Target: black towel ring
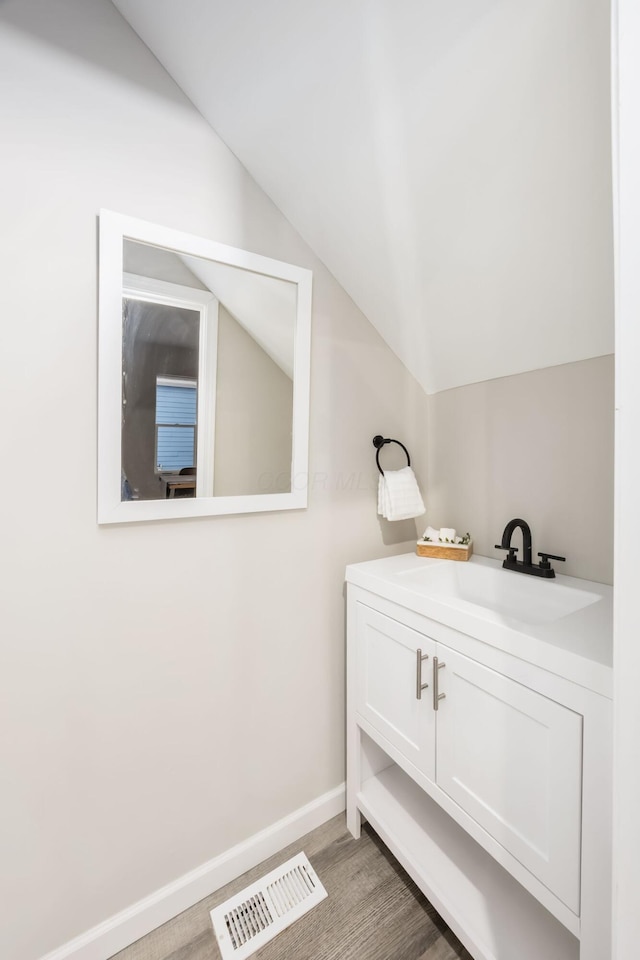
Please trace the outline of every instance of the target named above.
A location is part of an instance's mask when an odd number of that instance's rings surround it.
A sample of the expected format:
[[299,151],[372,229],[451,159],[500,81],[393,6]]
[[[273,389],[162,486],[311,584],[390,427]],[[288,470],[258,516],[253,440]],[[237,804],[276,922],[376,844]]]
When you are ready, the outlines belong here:
[[376,459],[376,463],[380,473],[384,476],[384,472],[381,467],[379,461],[379,456],[381,448],[386,444],[391,443],[397,443],[404,451],[407,458],[407,466],[411,465],[409,453],[406,447],[399,441],[389,438],[384,438],[380,435],[378,435],[373,438],[373,445],[377,448]]

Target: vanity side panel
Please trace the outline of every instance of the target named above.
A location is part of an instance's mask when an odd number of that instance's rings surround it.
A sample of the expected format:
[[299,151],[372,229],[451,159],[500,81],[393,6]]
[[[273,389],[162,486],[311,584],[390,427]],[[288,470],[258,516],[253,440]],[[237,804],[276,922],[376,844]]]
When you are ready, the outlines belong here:
[[612,919],[610,906],[612,899],[612,707],[610,700],[593,694],[584,714],[583,794],[582,817],[581,960],[610,960],[612,953]]
[[357,679],[357,607],[355,594],[357,590],[347,583],[346,640],[346,815],[347,827],[355,839],[360,838],[362,817],[357,802],[357,797],[361,784],[361,732],[356,720],[356,699],[355,694]]

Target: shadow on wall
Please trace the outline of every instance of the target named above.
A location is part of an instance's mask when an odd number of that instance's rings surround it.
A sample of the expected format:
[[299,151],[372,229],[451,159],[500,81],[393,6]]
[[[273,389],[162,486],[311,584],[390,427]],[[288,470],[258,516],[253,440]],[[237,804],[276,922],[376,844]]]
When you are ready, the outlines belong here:
[[[195,109],[190,101],[152,54],[140,57],[140,40],[132,30],[122,31],[123,17],[112,4],[91,0],[41,0],[25,3],[20,0],[0,0],[0,29],[9,28],[24,32],[47,46],[52,46],[72,57],[86,61],[93,70],[99,68],[133,85],[145,88],[155,95],[191,112]],[[117,37],[117,42],[110,42],[110,33]],[[74,29],[68,29],[71,22]]]
[[418,517],[418,521],[412,520],[397,521],[391,522],[386,520],[381,517],[378,517],[382,540],[384,546],[396,545],[410,541],[417,540],[416,523],[423,519]]

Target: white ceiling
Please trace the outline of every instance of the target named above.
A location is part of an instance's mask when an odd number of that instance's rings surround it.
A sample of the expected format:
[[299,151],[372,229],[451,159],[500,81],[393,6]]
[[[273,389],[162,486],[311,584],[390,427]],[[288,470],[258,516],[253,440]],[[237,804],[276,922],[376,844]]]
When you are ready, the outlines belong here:
[[115,4],[208,121],[327,266],[427,392],[603,354],[613,351],[608,0],[258,0],[114,0]]
[[181,259],[204,286],[212,292],[234,318],[289,378],[293,380],[297,295],[297,285],[280,278],[261,274],[203,258],[181,255]]

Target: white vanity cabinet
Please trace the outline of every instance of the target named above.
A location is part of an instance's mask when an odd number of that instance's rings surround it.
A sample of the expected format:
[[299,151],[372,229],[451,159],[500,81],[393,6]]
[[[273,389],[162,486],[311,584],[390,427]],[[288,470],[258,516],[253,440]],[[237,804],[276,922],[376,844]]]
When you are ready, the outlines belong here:
[[355,574],[348,586],[348,668],[347,821],[352,834],[359,836],[361,815],[371,824],[477,960],[607,960],[610,956],[610,819],[609,782],[611,709],[608,696],[500,648],[506,644],[491,645],[416,610],[408,593],[405,606],[390,600],[393,591],[363,589]]

